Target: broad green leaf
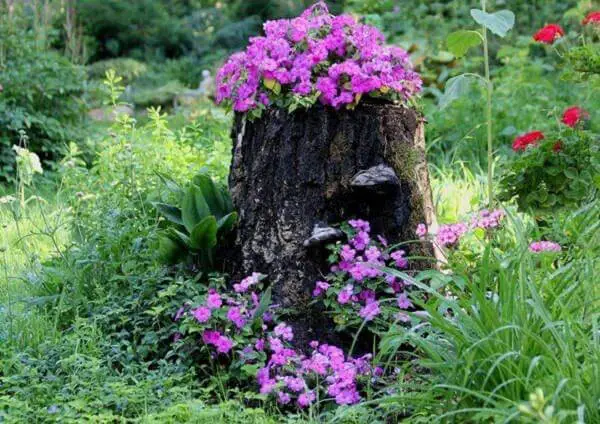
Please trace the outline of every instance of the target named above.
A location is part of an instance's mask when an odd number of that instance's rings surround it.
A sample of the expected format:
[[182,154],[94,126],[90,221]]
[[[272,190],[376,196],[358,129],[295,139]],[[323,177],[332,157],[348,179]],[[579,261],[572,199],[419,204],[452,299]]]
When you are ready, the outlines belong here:
[[457,58],[464,56],[469,49],[477,46],[482,43],[482,39],[480,34],[477,31],[461,30],[452,33],[448,36],[447,40],[447,44],[449,51],[453,53]]
[[515,21],[515,17],[514,13],[508,10],[503,10],[493,13],[488,13],[478,9],[471,9],[471,15],[476,22],[489,30],[493,33],[501,37],[505,37],[509,31],[513,28]]
[[181,195],[183,194],[183,190],[182,189],[176,181],[165,174],[161,172],[155,171],[155,173],[161,180],[170,191],[177,195]]
[[182,220],[187,230],[191,233],[192,229],[202,220],[210,214],[210,210],[205,200],[201,190],[197,185],[191,184],[187,189],[182,202]]
[[226,209],[226,203],[222,192],[208,175],[204,174],[198,174],[193,179],[193,183],[197,185],[200,188],[204,198],[212,214],[218,219],[222,218],[228,211]]
[[196,249],[201,249],[206,250],[211,249],[217,245],[217,222],[214,216],[211,215],[206,217],[195,226],[191,232],[190,238],[192,247]]
[[174,223],[179,225],[183,225],[182,213],[181,209],[175,206],[164,203],[157,202],[153,202],[152,205],[166,218],[170,221]]
[[264,78],[263,83],[266,88],[270,90],[277,95],[280,94],[281,90],[281,84],[277,81],[274,79],[265,79]]
[[180,244],[167,235],[165,234],[160,234],[158,241],[159,243],[157,251],[157,256],[160,261],[166,263],[174,263],[178,260],[181,255],[181,253],[186,250],[181,248]]
[[463,74],[452,78],[447,81],[445,90],[442,96],[439,101],[439,105],[440,109],[445,109],[448,105],[462,96],[468,91],[473,81],[482,82],[476,76],[472,75]]
[[231,231],[237,222],[237,220],[238,216],[236,212],[233,212],[229,214],[220,219],[217,223],[218,231],[220,234],[225,233]]

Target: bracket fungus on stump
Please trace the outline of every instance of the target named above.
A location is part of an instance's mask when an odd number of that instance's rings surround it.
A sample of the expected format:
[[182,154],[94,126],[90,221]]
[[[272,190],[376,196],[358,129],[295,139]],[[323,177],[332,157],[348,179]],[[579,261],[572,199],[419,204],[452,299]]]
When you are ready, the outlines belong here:
[[[325,245],[344,237],[333,226],[352,217],[370,220],[374,234],[382,234],[392,244],[417,238],[414,231],[419,222],[435,225],[434,214],[425,154],[423,119],[413,109],[388,103],[362,102],[353,110],[338,110],[320,105],[292,113],[276,108],[268,108],[261,118],[249,122],[243,114],[236,114],[232,135],[234,146],[229,182],[233,203],[240,216],[236,241],[230,262],[234,279],[254,271],[267,274],[272,286],[274,302],[295,311],[296,319],[290,320],[300,344],[316,337],[327,336],[326,321],[321,314],[310,307],[311,291],[315,283],[327,270]],[[431,246],[416,243],[408,246],[409,255],[432,256]],[[423,262],[413,261],[412,267],[427,266]]]

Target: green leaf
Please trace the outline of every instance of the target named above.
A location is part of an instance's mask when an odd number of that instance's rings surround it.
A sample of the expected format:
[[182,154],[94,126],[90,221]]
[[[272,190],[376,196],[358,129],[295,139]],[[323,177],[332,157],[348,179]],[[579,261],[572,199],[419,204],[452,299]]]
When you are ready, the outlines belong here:
[[271,287],[268,287],[263,293],[261,299],[257,308],[253,316],[253,321],[255,322],[260,319],[270,306],[272,294],[271,293]]
[[439,105],[440,109],[445,109],[448,105],[462,96],[467,93],[474,79],[479,82],[482,82],[476,76],[472,75],[465,74],[461,74],[448,80],[446,84],[445,90],[442,96],[439,101]]
[[159,245],[156,253],[158,258],[161,262],[168,263],[174,263],[178,260],[181,255],[182,251],[186,250],[181,248],[180,244],[167,235],[165,234],[161,234],[158,239]]
[[488,13],[478,9],[471,9],[471,15],[476,22],[489,30],[493,33],[501,37],[505,37],[510,30],[514,27],[515,19],[514,13],[508,10],[503,10],[493,13]]
[[205,174],[198,174],[193,179],[193,183],[199,187],[208,206],[211,213],[218,219],[222,218],[228,211],[226,209],[226,202],[224,198],[222,190],[220,190],[209,176]]
[[170,191],[177,195],[182,195],[183,191],[179,184],[176,181],[165,174],[157,171],[155,171],[155,173],[161,180]]
[[218,232],[222,234],[222,233],[226,233],[232,230],[236,223],[237,223],[238,215],[236,212],[231,212],[231,213],[227,215],[222,218],[217,222]]
[[216,246],[217,242],[217,222],[214,216],[211,215],[206,217],[195,226],[191,232],[190,238],[192,247],[196,249],[208,250]]
[[205,200],[201,190],[196,184],[191,184],[187,189],[182,202],[182,218],[185,228],[191,233],[192,229],[202,220],[206,217],[210,215],[210,209]]
[[181,209],[175,206],[164,203],[157,202],[153,202],[152,205],[167,219],[171,222],[179,225],[183,225],[182,213]]
[[461,30],[452,33],[448,36],[447,40],[447,44],[449,51],[453,53],[457,58],[464,56],[469,49],[477,46],[482,43],[482,37],[478,32],[474,31],[465,30]]

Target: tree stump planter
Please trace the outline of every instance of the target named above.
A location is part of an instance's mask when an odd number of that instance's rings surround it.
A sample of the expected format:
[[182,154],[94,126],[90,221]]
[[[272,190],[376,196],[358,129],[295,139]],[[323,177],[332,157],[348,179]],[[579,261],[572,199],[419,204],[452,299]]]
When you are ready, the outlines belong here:
[[[425,154],[423,118],[411,108],[387,103],[362,102],[353,110],[336,110],[320,105],[290,114],[278,108],[268,108],[261,118],[250,122],[241,114],[236,115],[232,133],[233,151],[229,182],[233,203],[240,216],[235,246],[231,255],[232,277],[240,278],[252,272],[260,272],[267,275],[272,286],[274,303],[295,310],[297,315],[289,322],[294,328],[299,344],[327,334],[326,322],[318,311],[311,310],[309,303],[314,285],[327,271],[325,244],[339,237],[333,225],[352,218],[370,220],[373,235],[381,234],[392,244],[417,238],[414,231],[418,223],[434,224],[434,213]],[[409,255],[432,256],[431,247],[417,243],[406,247]],[[421,261],[413,261],[412,270],[432,266]]]

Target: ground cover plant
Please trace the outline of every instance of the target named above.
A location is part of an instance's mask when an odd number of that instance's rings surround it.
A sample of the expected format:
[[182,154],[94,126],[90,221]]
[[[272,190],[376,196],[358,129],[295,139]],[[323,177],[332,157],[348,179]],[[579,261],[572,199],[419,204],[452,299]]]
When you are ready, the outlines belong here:
[[[597,63],[600,46],[600,8],[593,2],[542,2],[533,14],[530,2],[453,2],[330,2],[305,5],[290,12],[285,2],[264,1],[264,7],[206,1],[188,2],[145,1],[148,16],[165,22],[162,31],[123,33],[118,40],[100,40],[97,58],[118,57],[88,68],[94,83],[86,87],[84,71],[65,47],[63,15],[43,27],[37,2],[14,12],[1,18],[0,29],[9,35],[0,39],[0,115],[23,117],[0,126],[1,172],[0,201],[0,419],[4,422],[185,422],[260,423],[469,422],[600,423],[600,287],[598,283],[600,244],[600,79]],[[226,274],[227,250],[239,219],[226,190],[231,157],[231,114],[209,99],[167,112],[158,107],[131,114],[124,108],[129,86],[144,75],[168,84],[165,59],[189,63],[209,63],[216,76],[216,98],[253,118],[268,105],[294,111],[320,102],[331,108],[351,108],[364,101],[395,101],[418,108],[427,119],[427,148],[438,226],[417,225],[415,239],[392,245],[359,216],[333,225],[344,237],[327,245],[327,270],[312,286],[312,306],[332,321],[332,340],[304,340],[292,330],[293,311],[274,302],[269,278],[258,269],[236,279]],[[73,2],[92,39],[120,3]],[[81,123],[93,84],[96,98],[116,113],[112,121],[91,127]],[[250,28],[239,43],[226,44],[228,25]],[[441,254],[435,259],[408,254],[413,246],[434,246]],[[114,24],[132,30],[125,11]],[[182,27],[170,32],[171,22],[188,22],[194,33]],[[224,54],[246,48],[227,60]]]

